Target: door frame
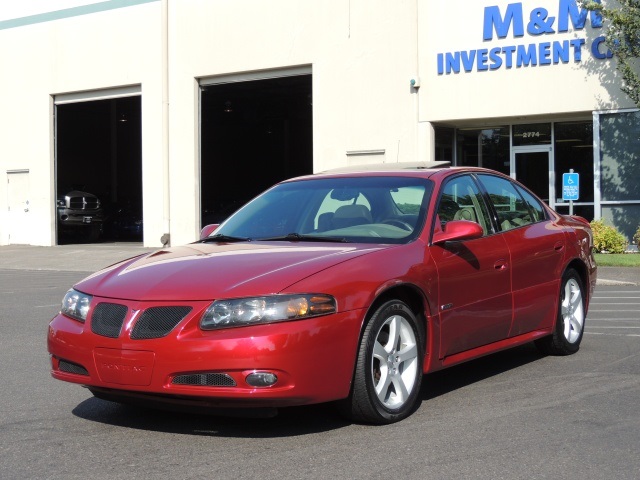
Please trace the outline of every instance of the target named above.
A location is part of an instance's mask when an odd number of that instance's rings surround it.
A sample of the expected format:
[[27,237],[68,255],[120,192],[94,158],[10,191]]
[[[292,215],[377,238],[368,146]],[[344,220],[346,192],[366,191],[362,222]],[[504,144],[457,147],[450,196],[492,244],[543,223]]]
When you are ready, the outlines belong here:
[[511,147],[510,156],[510,177],[524,183],[523,179],[518,179],[516,176],[516,155],[522,153],[548,153],[549,195],[549,200],[548,204],[551,208],[555,209],[555,168],[553,144],[548,145],[524,146]]
[[[11,207],[17,206],[13,203],[12,194],[13,190],[10,179],[13,177],[18,178],[18,176],[25,179],[27,185],[25,195],[21,198],[26,198],[24,205],[19,205],[18,208],[23,209],[25,214],[30,211],[30,169],[15,169],[13,170],[6,170],[7,187],[8,227],[8,244],[29,244],[29,241],[31,233],[28,228],[29,220],[30,215],[25,215],[23,219],[25,223],[16,225],[14,220],[15,214],[11,212]],[[27,231],[20,231],[16,236],[16,228],[24,228],[27,227]]]

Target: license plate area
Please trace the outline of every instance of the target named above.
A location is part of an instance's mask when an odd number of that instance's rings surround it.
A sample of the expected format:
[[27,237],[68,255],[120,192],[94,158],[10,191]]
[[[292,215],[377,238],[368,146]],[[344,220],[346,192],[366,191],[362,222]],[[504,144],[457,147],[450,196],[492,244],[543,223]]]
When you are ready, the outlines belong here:
[[82,222],[88,224],[92,223],[92,217],[90,216],[85,216],[82,218]]
[[126,350],[99,348],[94,349],[94,358],[97,370],[101,380],[104,382],[122,385],[128,385],[145,386],[150,385],[152,377],[153,369],[155,358],[155,353],[150,351]]

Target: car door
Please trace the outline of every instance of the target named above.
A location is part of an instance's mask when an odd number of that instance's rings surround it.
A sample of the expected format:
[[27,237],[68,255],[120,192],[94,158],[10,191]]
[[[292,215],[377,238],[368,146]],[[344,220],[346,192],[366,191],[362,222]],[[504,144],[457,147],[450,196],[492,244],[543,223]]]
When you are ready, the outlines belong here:
[[498,221],[498,226],[510,250],[511,264],[512,286],[514,302],[514,322],[509,336],[515,336],[552,326],[556,315],[556,306],[566,244],[565,234],[548,215],[541,202],[525,189],[508,179],[488,174],[479,174],[478,179],[486,190],[493,204]]
[[494,232],[487,205],[475,180],[470,174],[462,174],[452,178],[444,184],[439,195],[436,222],[434,233],[442,228],[446,231],[448,221],[463,219],[474,221],[482,226],[484,234],[481,238],[465,241],[449,242],[431,246],[431,255],[438,271],[439,291],[438,307],[440,322],[440,359],[506,338],[511,328],[512,308],[509,250],[503,235]]

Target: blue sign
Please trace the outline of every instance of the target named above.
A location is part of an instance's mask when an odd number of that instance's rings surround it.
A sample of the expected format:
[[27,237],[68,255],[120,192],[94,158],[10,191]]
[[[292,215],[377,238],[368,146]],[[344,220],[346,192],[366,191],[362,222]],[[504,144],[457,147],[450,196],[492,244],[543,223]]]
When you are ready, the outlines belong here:
[[[592,29],[600,29],[603,24],[603,18],[599,11],[587,11],[578,0],[558,0],[558,10],[551,11],[546,8],[524,6],[522,2],[509,3],[506,7],[494,6],[485,6],[482,28],[482,48],[467,50],[443,52],[437,54],[437,75],[444,75],[517,68],[576,63],[582,62],[582,53],[586,48],[587,39],[583,38],[565,38],[555,39],[554,35],[584,30],[588,19]],[[601,35],[590,42],[590,50],[593,57],[600,60],[612,58],[614,54],[604,46],[605,37]],[[510,37],[514,39],[531,38],[532,43],[509,42],[505,45],[492,45],[488,43],[498,39],[502,40]],[[599,4],[601,0],[594,0]]]
[[577,201],[579,198],[579,173],[563,173],[562,192],[562,197],[563,201]]

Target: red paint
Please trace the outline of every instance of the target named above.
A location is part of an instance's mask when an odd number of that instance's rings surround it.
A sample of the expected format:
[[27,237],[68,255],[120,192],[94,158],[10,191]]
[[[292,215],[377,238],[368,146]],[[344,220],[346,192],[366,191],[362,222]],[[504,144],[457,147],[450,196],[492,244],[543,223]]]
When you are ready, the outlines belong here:
[[[596,268],[589,243],[588,224],[582,220],[559,215],[547,208],[548,220],[479,238],[478,224],[465,221],[451,222],[449,231],[440,229],[435,214],[440,189],[449,176],[488,170],[447,168],[443,169],[357,174],[361,176],[413,176],[429,179],[434,187],[420,236],[407,244],[321,243],[286,241],[194,244],[167,249],[125,261],[86,278],[74,288],[95,297],[85,324],[59,314],[50,323],[48,342],[54,378],[122,394],[152,394],[168,400],[203,399],[210,406],[280,406],[324,402],[348,397],[359,343],[370,306],[390,289],[403,288],[417,296],[417,316],[426,320],[425,373],[527,342],[550,333],[555,325],[561,274],[571,264],[584,275],[587,305],[596,279]],[[213,300],[267,295],[281,293],[320,293],[334,296],[338,308],[335,314],[301,320],[207,331],[199,329],[199,319]],[[129,335],[141,312],[151,306],[191,306],[191,311],[166,337],[133,341]],[[119,338],[102,337],[91,331],[93,308],[101,301],[124,304],[129,309]],[[197,373],[221,373],[231,377],[237,386],[225,387],[171,384],[175,376]],[[279,379],[273,387],[255,388],[245,383],[246,374],[256,371],[273,372]],[[60,360],[84,367],[88,376],[60,370]]]

